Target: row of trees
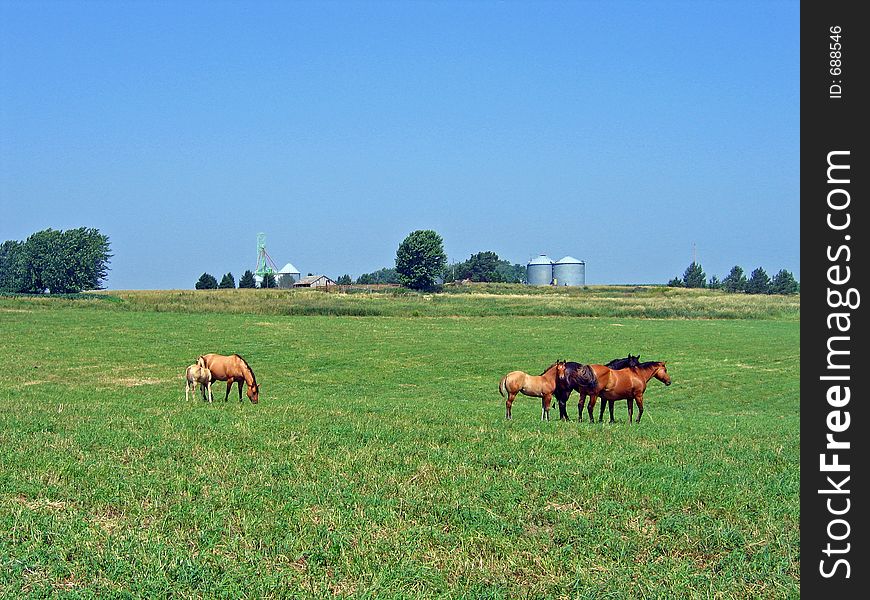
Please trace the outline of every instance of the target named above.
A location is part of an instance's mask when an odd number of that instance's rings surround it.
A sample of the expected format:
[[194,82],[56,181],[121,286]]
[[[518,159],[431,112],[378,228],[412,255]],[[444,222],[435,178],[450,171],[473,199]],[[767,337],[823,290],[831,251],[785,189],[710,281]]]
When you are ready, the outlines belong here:
[[720,281],[715,275],[708,280],[700,264],[693,261],[687,268],[682,278],[675,278],[668,282],[668,286],[673,287],[702,288],[721,289],[727,292],[736,293],[759,294],[797,294],[800,290],[799,284],[791,273],[783,268],[771,279],[763,268],[759,267],[753,270],[748,279],[741,266],[734,266],[726,277]]
[[0,291],[38,294],[47,293],[75,293],[87,290],[102,289],[109,270],[109,260],[112,256],[108,236],[101,234],[98,229],[82,227],[68,230],[47,229],[34,233],[24,241],[7,240],[0,244]]
[[[203,273],[195,285],[195,289],[236,289],[236,284],[235,279],[232,273],[228,272],[222,278],[220,282],[212,275],[208,273]],[[256,288],[256,282],[253,274],[250,270],[246,270],[238,283],[238,288]]]
[[401,243],[397,251],[395,268],[383,268],[377,271],[358,276],[356,284],[399,284],[412,289],[422,290],[431,289],[439,282],[451,283],[455,281],[470,280],[476,282],[523,282],[525,275],[525,267],[499,258],[495,252],[487,251],[474,254],[464,261],[448,265],[441,236],[431,230],[419,230],[411,233]]

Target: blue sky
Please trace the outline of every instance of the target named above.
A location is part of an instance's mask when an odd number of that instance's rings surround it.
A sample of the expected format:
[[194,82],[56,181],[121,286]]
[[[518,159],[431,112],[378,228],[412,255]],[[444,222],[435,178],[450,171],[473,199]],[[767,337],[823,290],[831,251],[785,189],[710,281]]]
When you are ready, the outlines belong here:
[[0,239],[22,239],[43,228],[96,227],[109,235],[114,255],[107,284],[112,289],[191,288],[202,272],[240,274],[255,265],[257,232],[266,233],[268,252],[280,266],[290,261],[303,272],[357,275],[394,264],[396,247],[414,229],[433,229],[442,235],[451,262],[485,249],[522,264],[539,253],[585,259],[588,283],[662,283],[683,272],[695,252],[707,275],[725,276],[732,266],[790,270],[799,280],[799,2],[8,2],[0,2]]

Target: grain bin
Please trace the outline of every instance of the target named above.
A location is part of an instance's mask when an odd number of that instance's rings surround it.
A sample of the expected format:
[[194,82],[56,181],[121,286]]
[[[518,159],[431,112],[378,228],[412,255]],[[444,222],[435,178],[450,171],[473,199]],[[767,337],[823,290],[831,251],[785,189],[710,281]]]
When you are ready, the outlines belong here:
[[557,286],[581,286],[585,285],[585,262],[581,261],[570,256],[567,256],[554,263],[553,270],[553,277]]
[[546,254],[542,254],[527,263],[526,280],[529,285],[551,285],[553,277],[553,261]]

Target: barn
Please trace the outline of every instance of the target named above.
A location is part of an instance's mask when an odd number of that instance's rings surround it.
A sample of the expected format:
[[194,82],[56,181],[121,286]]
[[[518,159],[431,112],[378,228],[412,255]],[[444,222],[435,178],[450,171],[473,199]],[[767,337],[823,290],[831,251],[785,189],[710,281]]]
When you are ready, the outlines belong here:
[[329,289],[330,287],[337,286],[337,283],[333,280],[325,275],[309,275],[298,280],[293,286],[299,288],[299,287],[318,288]]

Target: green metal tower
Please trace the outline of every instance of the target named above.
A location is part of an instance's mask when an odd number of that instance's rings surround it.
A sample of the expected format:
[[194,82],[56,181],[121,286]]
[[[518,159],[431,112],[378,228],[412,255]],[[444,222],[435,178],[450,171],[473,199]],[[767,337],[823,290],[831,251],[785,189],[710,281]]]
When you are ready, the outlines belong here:
[[256,267],[254,274],[262,279],[265,275],[270,274],[274,276],[277,273],[278,269],[266,250],[264,233],[258,233],[257,238],[257,260]]

